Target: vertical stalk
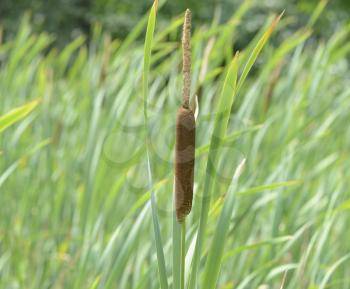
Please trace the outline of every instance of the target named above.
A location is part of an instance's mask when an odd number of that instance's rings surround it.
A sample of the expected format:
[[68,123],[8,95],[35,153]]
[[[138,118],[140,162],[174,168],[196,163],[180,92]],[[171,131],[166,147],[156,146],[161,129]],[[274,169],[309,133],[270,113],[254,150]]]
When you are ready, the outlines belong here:
[[186,246],[186,222],[184,219],[181,225],[181,273],[180,289],[184,289],[185,287],[185,263],[186,249],[185,244]]
[[[195,158],[195,119],[194,114],[189,105],[191,82],[191,45],[190,41],[191,35],[191,12],[187,8],[185,15],[182,40],[183,55],[183,65],[182,69],[183,79],[182,104],[177,112],[176,119],[175,163],[175,184],[174,188],[175,192],[175,215],[176,219],[173,224],[173,242],[174,246],[173,257],[173,278],[174,289],[185,289],[185,283],[186,227],[185,218],[190,212],[192,207],[193,191],[194,166]],[[180,256],[176,255],[180,251]],[[176,253],[176,247],[178,250]]]

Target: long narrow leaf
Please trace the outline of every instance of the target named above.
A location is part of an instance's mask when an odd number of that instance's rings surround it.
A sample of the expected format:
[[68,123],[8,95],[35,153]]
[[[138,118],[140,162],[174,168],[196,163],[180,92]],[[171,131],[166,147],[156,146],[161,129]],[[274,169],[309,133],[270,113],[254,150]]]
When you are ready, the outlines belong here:
[[162,241],[160,231],[160,227],[158,219],[157,207],[155,193],[153,187],[152,171],[151,167],[150,158],[150,130],[148,124],[148,118],[147,109],[148,97],[149,75],[151,59],[151,55],[154,35],[158,2],[159,1],[155,0],[152,7],[148,20],[145,43],[144,50],[144,57],[143,80],[143,86],[144,120],[146,134],[147,162],[149,186],[151,194],[152,219],[153,223],[157,255],[159,275],[160,279],[160,285],[162,289],[167,289],[168,285],[166,271],[165,259],[164,254]]
[[235,200],[238,181],[240,175],[244,166],[245,158],[238,167],[235,173],[233,178],[228,192],[228,196],[226,196],[225,203],[223,208],[216,228],[212,245],[209,251],[208,259],[206,263],[204,274],[204,278],[203,285],[208,289],[215,288],[216,283],[218,278],[221,266],[221,262],[223,258],[224,247],[227,233],[230,223]]
[[213,169],[212,162],[216,163],[218,159],[217,152],[225,135],[230,115],[231,108],[234,102],[236,89],[238,66],[238,53],[237,53],[230,64],[222,90],[219,102],[218,112],[215,119],[214,130],[211,140],[207,165],[204,189],[202,200],[200,220],[198,233],[195,250],[192,262],[191,270],[189,278],[188,288],[193,289],[196,287],[198,271],[203,240],[206,228],[210,202],[210,196],[213,186],[214,181],[213,176]]
[[35,107],[39,104],[39,100],[37,99],[36,99],[24,105],[14,109],[4,115],[0,117],[0,133],[13,124],[27,116],[31,111],[35,109]]
[[255,62],[258,56],[265,45],[269,39],[275,28],[278,23],[283,15],[283,11],[273,22],[267,30],[262,36],[253,50],[247,61],[247,62],[244,67],[242,74],[238,82],[237,89],[237,93],[239,92],[248,74]]

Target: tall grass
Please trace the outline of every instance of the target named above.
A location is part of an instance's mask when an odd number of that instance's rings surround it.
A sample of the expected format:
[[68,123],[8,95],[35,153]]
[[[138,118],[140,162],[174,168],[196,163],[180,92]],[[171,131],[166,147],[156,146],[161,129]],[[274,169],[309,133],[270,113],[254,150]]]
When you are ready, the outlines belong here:
[[[96,25],[91,42],[79,37],[60,51],[51,47],[52,37],[44,33],[39,35],[31,33],[29,20],[24,18],[15,38],[0,45],[0,116],[15,108],[40,98],[41,102],[33,111],[0,133],[0,288],[121,288],[179,288],[180,228],[173,220],[173,166],[175,138],[175,113],[181,102],[181,52],[180,37],[183,14],[170,21],[167,27],[156,26],[154,6],[151,11],[124,41],[112,39]],[[280,288],[285,275],[284,288],[349,288],[349,193],[348,164],[349,136],[348,121],[350,102],[348,62],[350,26],[341,27],[328,39],[317,39],[312,36],[312,25],[316,25],[322,6],[310,19],[308,27],[293,32],[295,19],[288,17],[288,11],[275,27],[276,15],[267,15],[261,30],[235,58],[234,38],[252,4],[243,3],[227,24],[212,23],[209,27],[198,27],[193,31],[191,92],[198,92],[198,116],[196,122],[196,163],[193,207],[186,220],[186,263],[185,282],[189,288]],[[244,173],[234,174],[242,159],[246,159]],[[147,48],[136,40],[145,38],[148,18]],[[145,130],[144,111],[147,111],[147,125]],[[264,108],[269,97],[269,109]]]

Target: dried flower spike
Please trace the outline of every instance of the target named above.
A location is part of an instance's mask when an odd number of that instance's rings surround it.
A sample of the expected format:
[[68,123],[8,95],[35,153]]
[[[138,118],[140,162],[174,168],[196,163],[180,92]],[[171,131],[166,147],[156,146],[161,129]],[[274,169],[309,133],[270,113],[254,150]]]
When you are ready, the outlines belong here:
[[195,150],[195,119],[194,114],[189,105],[190,90],[191,80],[190,76],[191,68],[191,48],[190,44],[191,32],[191,12],[187,8],[185,15],[185,19],[183,27],[182,48],[183,46],[183,80],[182,105],[177,112],[176,123],[175,165],[175,198],[176,214],[178,222],[182,222],[190,212],[192,207],[194,174]]
[[183,77],[183,92],[182,90],[183,101],[182,105],[186,108],[189,108],[189,99],[190,95],[191,77],[190,75],[191,71],[191,42],[190,44],[191,36],[191,11],[187,8],[185,15],[184,23],[183,28],[182,42],[183,58],[183,65],[182,69]]

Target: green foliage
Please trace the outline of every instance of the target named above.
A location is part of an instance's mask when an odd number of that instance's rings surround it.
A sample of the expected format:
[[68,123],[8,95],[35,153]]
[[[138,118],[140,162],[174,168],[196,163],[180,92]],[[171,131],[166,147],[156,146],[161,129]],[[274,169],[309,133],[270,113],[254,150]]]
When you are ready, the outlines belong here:
[[[0,204],[0,288],[115,288],[122,289],[176,287],[180,282],[180,228],[173,220],[173,170],[175,113],[181,100],[181,56],[179,40],[181,18],[155,26],[155,8],[148,17],[143,17],[124,41],[115,40],[102,32],[101,26],[95,26],[90,40],[78,37],[61,49],[51,48],[53,38],[45,33],[35,34],[24,20],[17,34],[0,45],[0,115],[40,97],[41,103],[36,110],[2,132],[0,140]],[[317,26],[322,5],[307,17],[305,27],[295,30],[298,21],[286,14],[271,35],[271,24],[276,15],[265,15],[263,23],[254,37],[244,34],[244,25],[237,26],[258,4],[244,2],[227,24],[215,23],[206,27],[198,25],[193,32],[193,50],[192,93],[198,93],[198,103],[195,193],[193,209],[186,221],[186,283],[201,288],[279,288],[287,270],[285,288],[322,288],[349,289],[349,180],[347,176],[350,133],[348,126],[350,99],[348,68],[350,26],[341,26],[327,39],[319,40],[313,37],[312,28]],[[231,56],[236,47],[235,36],[239,32],[249,42],[241,49],[239,59]],[[240,178],[232,176],[242,159],[246,159],[245,169]],[[135,41],[142,36],[146,39],[145,47]],[[29,110],[22,108],[17,116],[24,116]],[[160,7],[157,17],[163,14]]]
[[[127,0],[20,0],[2,0],[0,8],[0,26],[4,26],[6,31],[6,37],[11,37],[18,29],[18,20],[28,11],[32,16],[32,27],[36,32],[44,30],[54,35],[56,42],[60,47],[69,42],[78,35],[83,34],[90,37],[95,23],[101,24],[104,29],[116,37],[123,38],[127,37],[141,17],[145,15],[152,1],[148,0],[131,1]],[[349,0],[320,1],[316,0],[293,1],[281,0],[244,0],[253,6],[242,23],[240,31],[249,36],[253,36],[263,23],[266,15],[272,11],[276,13],[285,9],[288,15],[294,17],[298,22],[288,28],[294,30],[307,25],[308,15],[313,13],[320,2],[329,2],[326,12],[315,28],[314,36],[328,37],[337,26],[347,21],[349,17]],[[224,0],[218,1],[204,0],[200,1],[194,0],[185,0],[171,1],[165,0],[160,3],[162,11],[158,18],[158,23],[164,28],[169,20],[178,17],[187,7],[194,11],[193,17],[196,25],[208,25],[213,22],[227,23],[232,15],[232,11],[236,11],[243,1],[237,0]],[[239,35],[235,35],[237,45],[241,47],[247,45],[247,39]]]

